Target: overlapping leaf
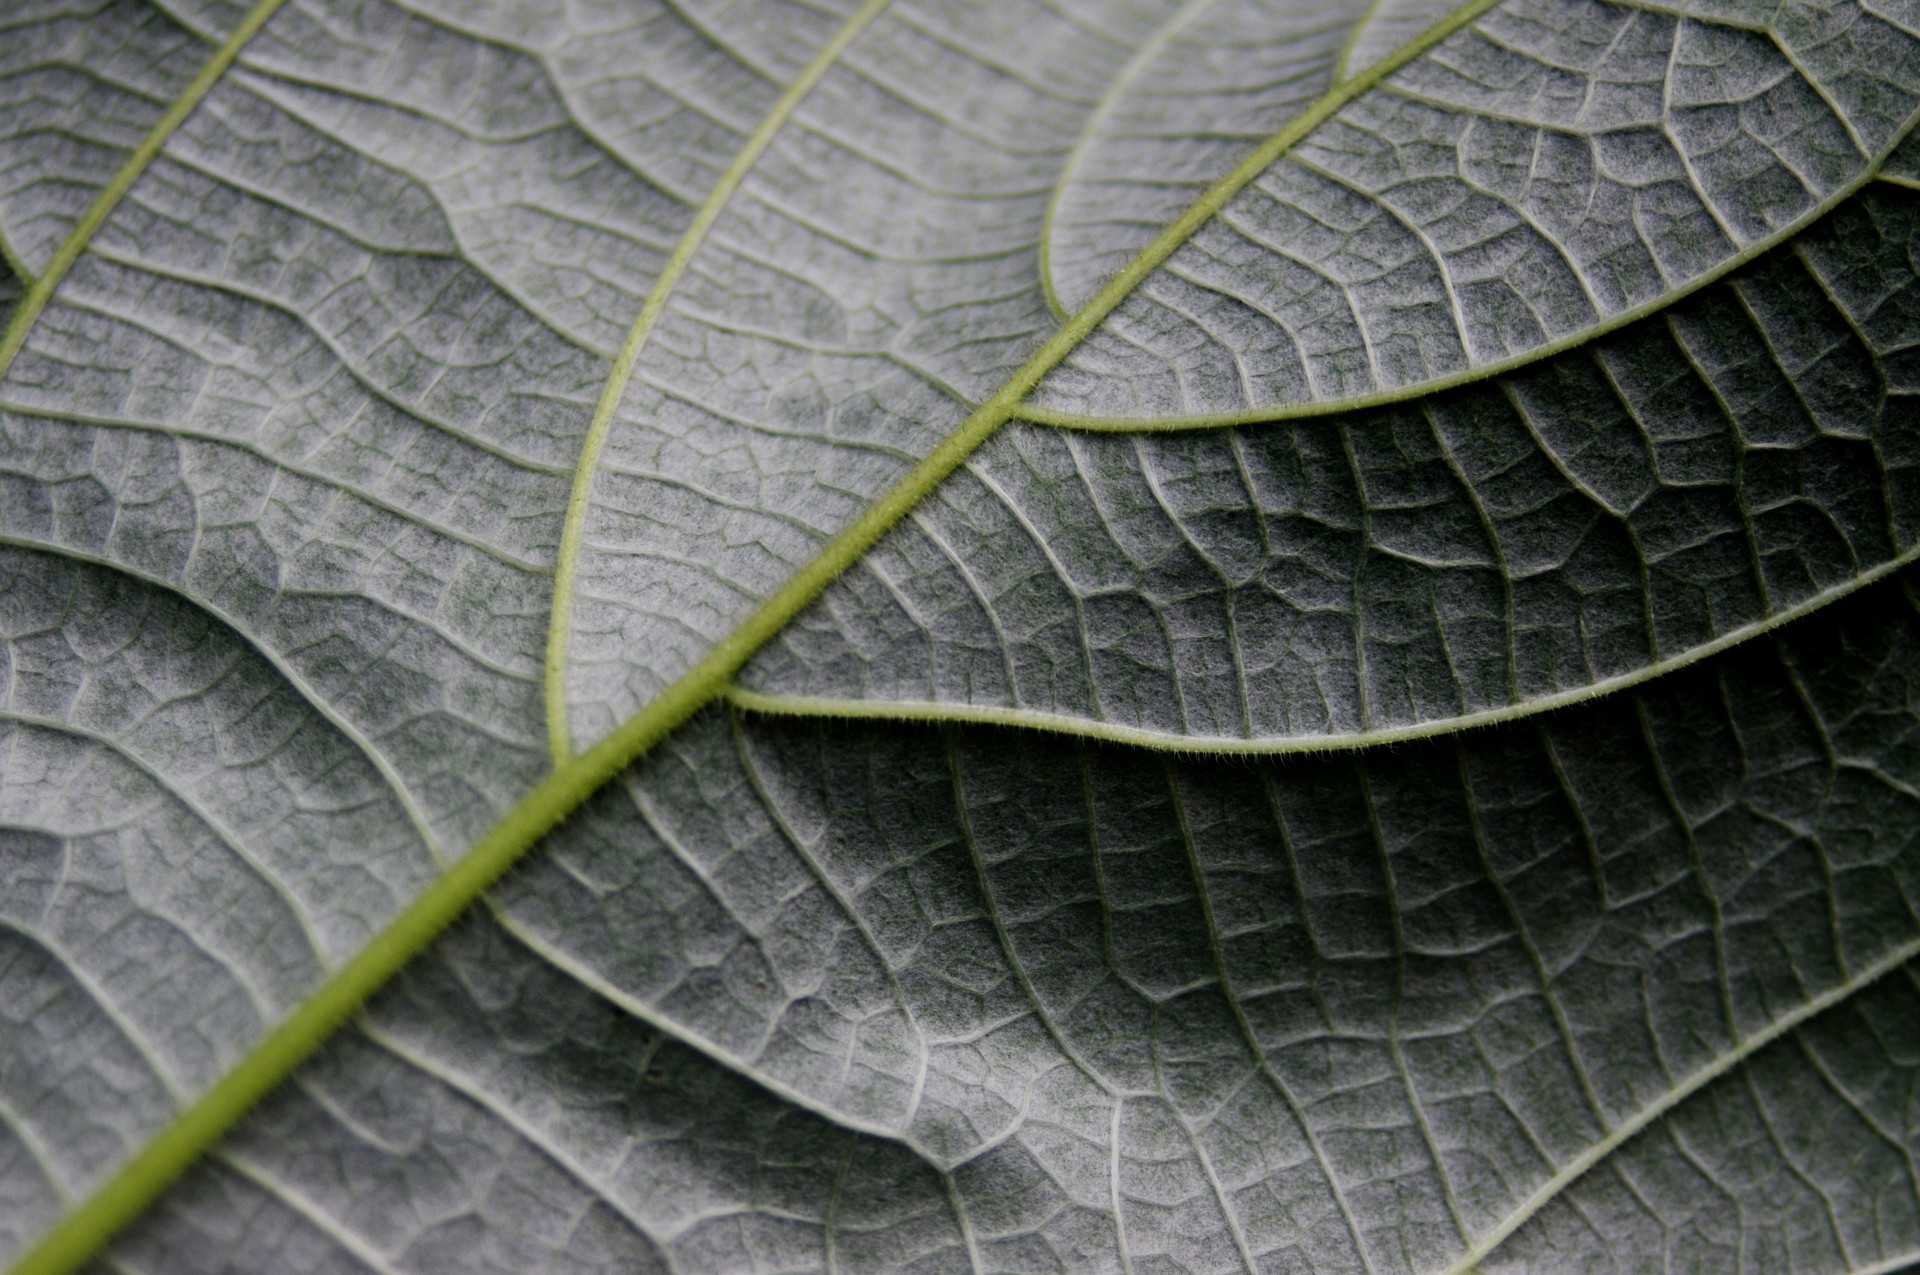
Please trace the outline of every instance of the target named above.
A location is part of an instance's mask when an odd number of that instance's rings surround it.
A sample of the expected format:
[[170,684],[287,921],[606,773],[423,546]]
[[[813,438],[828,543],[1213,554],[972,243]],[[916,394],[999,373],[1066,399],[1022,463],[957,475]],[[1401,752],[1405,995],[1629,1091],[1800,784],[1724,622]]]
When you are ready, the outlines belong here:
[[[1589,1],[1331,11],[1275,3],[486,5],[292,0],[278,8],[17,5],[0,52],[0,223],[15,321],[0,355],[0,854],[0,1235],[24,1253],[228,1078],[262,1068],[262,1036],[412,919],[468,843],[524,848],[636,724],[680,722],[164,1197],[101,1260],[122,1270],[1039,1270],[1890,1269],[1920,1254],[1914,956],[1916,611],[1910,587],[1915,198],[1895,149],[1920,103],[1919,18],[1882,3],[1684,10]],[[1258,763],[1166,753],[1353,748],[1417,734],[1418,745]],[[783,723],[711,701],[761,708],[931,722]]]

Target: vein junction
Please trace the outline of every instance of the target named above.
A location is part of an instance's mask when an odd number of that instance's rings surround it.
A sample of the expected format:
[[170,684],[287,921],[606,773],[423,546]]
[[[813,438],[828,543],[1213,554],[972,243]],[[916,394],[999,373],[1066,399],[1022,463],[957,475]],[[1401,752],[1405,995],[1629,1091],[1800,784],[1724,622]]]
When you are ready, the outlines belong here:
[[[67,1270],[131,1216],[326,1037],[329,1032],[573,808],[704,706],[725,694],[745,661],[1005,423],[1024,414],[1023,405],[1038,385],[1147,279],[1270,165],[1346,103],[1490,7],[1490,1],[1466,7],[1357,79],[1342,84],[1211,188],[1062,326],[998,392],[970,414],[965,422],[650,705],[578,756],[570,749],[564,692],[569,593],[598,450],[648,333],[726,198],[809,87],[882,7],[869,2],[781,101],[684,236],[616,361],[616,370],[600,400],[568,503],[546,669],[552,772],[536,789],[368,945],[93,1199],[84,1204],[27,1259],[21,1270]],[[0,374],[21,349],[33,320],[111,209],[167,139],[158,131],[98,202],[40,279],[0,346]],[[203,95],[273,10],[270,3],[255,10],[196,81]],[[186,116],[197,96],[170,112],[168,132]]]

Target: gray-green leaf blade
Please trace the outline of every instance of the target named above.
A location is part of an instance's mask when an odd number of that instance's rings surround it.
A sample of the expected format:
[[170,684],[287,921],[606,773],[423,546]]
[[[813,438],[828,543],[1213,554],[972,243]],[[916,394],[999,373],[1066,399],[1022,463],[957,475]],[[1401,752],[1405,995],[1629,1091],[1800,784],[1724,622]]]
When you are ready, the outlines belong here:
[[[1588,435],[1502,448],[1491,409],[1412,432],[1389,417],[1313,422],[1350,453],[1351,510],[1391,560],[1358,634],[1362,720],[1450,731],[1496,709],[1618,692],[1537,724],[1293,767],[1195,761],[961,726],[822,728],[702,713],[599,797],[409,981],[225,1144],[108,1259],[134,1269],[1010,1269],[1434,1269],[1563,1250],[1632,1265],[1650,1254],[1645,1226],[1570,1232],[1535,1206],[1630,1181],[1719,1128],[1700,1175],[1740,1211],[1778,1202],[1786,1243],[1735,1243],[1761,1269],[1883,1268],[1912,1249],[1903,1206],[1834,1198],[1836,1175],[1777,1108],[1811,1083],[1836,1156],[1900,1186],[1902,1045],[1844,1058],[1806,1033],[1884,989],[1914,940],[1905,897],[1907,612],[1889,589],[1810,613],[1903,560],[1904,190],[1886,186],[1727,284],[1674,305],[1698,272],[1647,301],[1666,344],[1614,333],[1588,363],[1638,358],[1630,420],[1603,415],[1543,367],[1527,386]],[[250,1045],[503,811],[528,824],[594,741],[694,705],[651,698],[682,671],[732,660],[736,630],[891,482],[972,415],[977,440],[1012,402],[999,386],[1050,331],[1041,247],[1091,119],[1174,16],[1167,6],[594,7],[501,9],[293,2],[247,44],[139,171],[79,189],[111,198],[7,369],[4,531],[39,598],[136,599],[166,622],[129,645],[90,601],[27,607],[17,706],[20,844],[46,857],[72,839],[149,888],[122,922],[111,894],[54,872],[70,901],[24,921],[17,1039],[85,1024],[88,1044],[23,1047],[8,1124],[28,1243],[209,1082],[248,1066]],[[1036,548],[1152,577],[1088,595],[1111,607],[1084,645],[1135,663],[1146,706],[1241,730],[1268,696],[1335,695],[1294,668],[1209,699],[1208,588],[1266,510],[1165,440],[1132,441]],[[1824,88],[1856,130],[1897,115],[1903,62],[1876,15],[1847,9],[1818,32],[1785,23],[1772,55],[1666,66],[1662,93],[1749,101],[1773,154],[1819,159],[1794,83]],[[1636,653],[1566,621],[1584,578],[1529,614],[1529,664],[1480,617],[1487,582],[1531,580],[1476,556],[1460,490],[1487,506],[1481,549],[1578,539],[1606,514],[1659,549]],[[1461,68],[1538,16],[1508,6],[1401,66],[1398,93]],[[1005,631],[1060,621],[1017,589],[1065,571],[1021,566],[999,533],[948,557],[1013,580]],[[1049,425],[1010,425],[935,501],[952,507],[1006,455],[1083,446]],[[58,1172],[35,1122],[79,1101],[116,1132]],[[1699,182],[1737,223],[1798,203],[1760,178]],[[1183,606],[1190,638],[1156,663],[1127,591]],[[1367,82],[1280,151],[1310,159],[1385,92]],[[62,700],[36,660],[47,633],[85,653]],[[86,797],[77,834],[37,792],[42,770]],[[1695,415],[1660,367],[1702,363]],[[1810,184],[1836,197],[1870,168],[1839,163]],[[1556,462],[1587,507],[1520,472]],[[1741,19],[1716,13],[1686,30],[1696,52]],[[1323,514],[1342,489],[1317,471],[1308,497]],[[1220,438],[1303,448],[1278,427]],[[1662,1216],[1684,1217],[1691,1188],[1667,1184]],[[204,43],[236,27],[178,14]],[[1324,741],[1326,712],[1281,723]],[[577,604],[549,616],[558,569]]]
[[[1767,1272],[1872,1270],[1920,1254],[1909,1093],[1913,1050],[1914,734],[1907,682],[1919,615],[1903,580],[1837,606],[1834,614],[1590,707],[1379,754],[1266,763],[1189,759],[992,729],[708,719],[606,794],[500,894],[498,920],[469,927],[418,975],[429,985],[464,965],[459,997],[423,1004],[412,978],[373,1011],[375,1045],[345,1040],[308,1081],[324,1093],[371,1076],[360,1110],[412,1105],[421,1052],[462,1119],[542,1137],[428,1213],[374,1204],[395,1192],[337,1186],[332,1165],[365,1164],[365,1183],[432,1181],[406,1134],[369,1135],[334,1116],[314,1158],[274,1115],[235,1154],[272,1157],[278,1182],[402,1270],[425,1264],[422,1216],[534,1234],[544,1225],[520,1186],[558,1171],[665,1249],[700,1233],[668,1223],[689,1191],[728,1201],[757,1162],[730,1151],[668,1189],[653,1176],[658,1112],[688,1101],[678,1076],[635,1074],[664,1036],[738,1079],[703,1112],[726,1129],[839,1126],[806,1145],[859,1150],[852,1171],[810,1158],[751,1205],[715,1204],[734,1234],[757,1238],[697,1269],[856,1269],[979,1269],[1093,1271],[1174,1263],[1192,1270],[1451,1271],[1474,1252],[1487,1267],[1625,1269],[1670,1252]],[[137,1271],[177,1271],[234,1228],[216,1161],[186,1202],[135,1231],[115,1254]],[[917,1219],[879,1252],[852,1247],[876,1226],[818,1206],[834,1190],[851,1210],[885,1203]],[[570,1032],[620,1041],[537,1083],[524,1070],[579,1047]],[[867,1157],[922,1166],[914,1187],[876,1198]]]
[[1541,355],[1647,312],[1790,234],[1865,180],[1904,133],[1916,105],[1915,33],[1900,17],[1865,8],[1703,9],[1500,4],[1401,68],[1345,103],[1237,194],[1210,225],[1166,261],[1035,393],[1033,406],[1053,414],[1107,419],[1244,417],[1341,407],[1346,400],[1413,394]]
[[972,715],[1096,734],[1113,730],[1169,746],[1282,751],[1360,744],[1524,714],[1642,680],[1846,592],[1911,555],[1912,413],[1904,327],[1914,294],[1910,192],[1879,182],[1796,240],[1660,314],[1556,358],[1404,407],[1182,435],[1078,433],[1022,424],[1003,433],[747,668],[740,682],[756,705],[883,715]]

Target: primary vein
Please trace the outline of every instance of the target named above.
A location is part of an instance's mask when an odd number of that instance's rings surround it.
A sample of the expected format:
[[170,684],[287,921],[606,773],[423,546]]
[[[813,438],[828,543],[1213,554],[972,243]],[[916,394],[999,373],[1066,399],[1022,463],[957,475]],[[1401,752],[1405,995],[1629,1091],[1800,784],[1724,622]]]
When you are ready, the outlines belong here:
[[[1152,272],[1257,175],[1348,101],[1499,2],[1471,0],[1389,56],[1337,86],[1252,152],[1206,192],[1052,335],[994,395],[660,695],[583,753],[570,752],[562,707],[552,772],[238,1063],[20,1259],[11,1275],[67,1275],[79,1268],[327,1039],[341,1024],[566,816],[695,713],[722,697],[745,662],[1017,411],[1023,398]],[[141,169],[283,0],[262,0],[106,190],[35,287],[38,308]],[[665,275],[650,294],[596,412],[569,504],[567,531],[576,555],[593,461],[644,341],[665,303],[669,280]],[[795,85],[811,86],[886,0],[869,0]],[[667,270],[676,278],[721,210],[711,199],[688,231]],[[31,317],[23,307],[0,348],[0,375],[23,339]],[[571,562],[564,545],[554,604],[557,618],[571,594]],[[549,726],[565,660],[549,649]],[[755,157],[769,144],[772,130],[764,126],[748,144]],[[790,113],[804,91],[791,88],[777,109]],[[736,161],[727,173],[736,188],[749,162]],[[554,631],[565,638],[565,620],[556,618]]]

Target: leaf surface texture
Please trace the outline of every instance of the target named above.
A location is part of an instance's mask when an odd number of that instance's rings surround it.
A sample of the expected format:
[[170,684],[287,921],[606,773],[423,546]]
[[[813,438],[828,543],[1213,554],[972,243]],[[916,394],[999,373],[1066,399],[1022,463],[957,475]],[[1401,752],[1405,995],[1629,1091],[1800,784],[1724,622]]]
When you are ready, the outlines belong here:
[[98,1253],[111,1271],[1135,1272],[1892,1271],[1920,1257],[1920,992],[1915,383],[1920,324],[1920,163],[1901,145],[1920,102],[1920,15],[1882,2],[1759,8],[1549,0],[1313,7],[1284,0],[746,3],[22,0],[0,23],[0,1254],[36,1262],[329,990],[413,919],[476,843],[524,860]]

